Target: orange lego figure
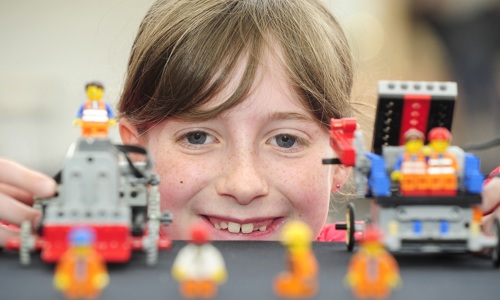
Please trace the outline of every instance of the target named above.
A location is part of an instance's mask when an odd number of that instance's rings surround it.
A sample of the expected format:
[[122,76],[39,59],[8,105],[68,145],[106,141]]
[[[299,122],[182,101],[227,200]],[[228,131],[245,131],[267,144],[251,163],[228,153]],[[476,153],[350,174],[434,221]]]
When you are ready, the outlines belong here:
[[69,235],[70,243],[70,247],[61,258],[57,264],[54,279],[54,285],[57,289],[62,291],[67,299],[94,299],[99,296],[100,292],[108,283],[109,279],[105,263],[102,258],[93,247],[94,238],[94,232],[88,228],[74,228]]
[[431,130],[428,135],[429,145],[431,151],[428,158],[427,165],[427,178],[429,193],[434,196],[453,196],[457,194],[458,190],[458,180],[457,176],[458,168],[457,162],[455,156],[447,152],[452,137],[450,131],[443,127],[436,127]]
[[172,276],[180,282],[180,293],[185,298],[212,298],[216,296],[217,292],[217,286],[226,281],[227,273],[223,258],[219,250],[209,243],[209,232],[204,224],[198,223],[191,228],[191,242],[180,250],[173,264],[172,271]]
[[111,106],[102,99],[103,98],[104,88],[102,84],[98,82],[91,82],[86,84],[85,88],[88,100],[83,104],[81,106],[77,114],[77,118],[73,121],[73,125],[80,125],[82,130],[82,137],[97,137],[104,138],[108,136],[108,127],[111,125],[116,125],[116,121],[114,118],[114,114]]
[[312,233],[309,227],[305,223],[298,221],[290,221],[284,227],[281,236],[282,244],[287,247],[287,262],[288,270],[278,276],[274,282],[274,289],[276,294],[281,297],[290,298],[296,298],[311,297],[316,294],[318,287],[317,277],[318,271],[318,266],[316,258],[311,248]]
[[404,139],[405,152],[400,155],[394,167],[394,171],[390,174],[393,181],[400,182],[400,191],[402,195],[407,196],[425,195],[427,192],[426,174],[427,170],[427,165],[426,158],[423,151],[425,137],[423,133],[416,129],[412,128],[405,132]]
[[396,261],[392,255],[386,251],[381,241],[382,237],[382,233],[376,228],[372,226],[368,226],[365,230],[363,238],[360,243],[360,250],[354,254],[349,264],[345,281],[348,286],[352,288],[354,296],[359,299],[386,299],[390,294],[391,289],[399,285],[401,281],[399,274],[399,268]]

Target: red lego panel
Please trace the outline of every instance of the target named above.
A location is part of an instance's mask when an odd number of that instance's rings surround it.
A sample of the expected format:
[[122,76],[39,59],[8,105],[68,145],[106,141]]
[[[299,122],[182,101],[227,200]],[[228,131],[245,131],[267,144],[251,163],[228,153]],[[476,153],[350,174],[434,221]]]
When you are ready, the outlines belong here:
[[[96,232],[95,248],[106,262],[127,262],[130,258],[132,248],[130,234],[130,228],[124,225],[93,225],[85,224],[85,226],[90,227]],[[71,228],[75,228],[75,225],[46,225],[43,229],[43,241],[41,257],[44,262],[56,262],[68,248],[68,234]]]
[[427,126],[427,122],[429,115],[431,99],[431,95],[416,95],[410,94],[404,96],[403,100],[404,100],[401,123],[400,126],[399,144],[402,145],[404,144],[404,140],[403,136],[408,129],[414,128],[422,132],[426,132]]

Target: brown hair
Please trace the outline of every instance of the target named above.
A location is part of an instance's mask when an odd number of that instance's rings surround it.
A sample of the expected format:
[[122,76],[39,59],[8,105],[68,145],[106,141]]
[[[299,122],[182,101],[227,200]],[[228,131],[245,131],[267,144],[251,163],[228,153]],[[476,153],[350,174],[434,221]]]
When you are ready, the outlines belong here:
[[[328,129],[330,117],[338,118],[352,115],[352,109],[349,101],[353,77],[351,54],[346,38],[338,22],[318,0],[159,0],[151,7],[140,27],[132,49],[124,89],[118,107],[121,116],[125,116],[142,132],[149,126],[171,117],[191,119],[203,119],[212,117],[240,103],[248,93],[255,79],[256,70],[265,49],[273,51],[273,43],[278,45],[283,59],[282,64],[297,94],[316,119]],[[220,92],[231,79],[232,73],[242,57],[247,59],[244,74],[239,85],[224,103],[208,111],[203,111],[199,108]]]

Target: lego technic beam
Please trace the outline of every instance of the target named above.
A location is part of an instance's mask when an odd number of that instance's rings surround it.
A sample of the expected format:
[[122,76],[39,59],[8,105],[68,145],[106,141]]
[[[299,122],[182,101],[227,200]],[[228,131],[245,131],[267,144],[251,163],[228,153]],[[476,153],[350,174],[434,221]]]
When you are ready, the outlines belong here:
[[428,82],[406,81],[379,81],[378,88],[378,99],[376,117],[374,126],[373,147],[374,154],[382,154],[382,146],[394,146],[403,145],[403,135],[409,128],[416,128],[426,135],[433,127],[445,127],[451,130],[455,100],[457,96],[457,84],[454,82]]

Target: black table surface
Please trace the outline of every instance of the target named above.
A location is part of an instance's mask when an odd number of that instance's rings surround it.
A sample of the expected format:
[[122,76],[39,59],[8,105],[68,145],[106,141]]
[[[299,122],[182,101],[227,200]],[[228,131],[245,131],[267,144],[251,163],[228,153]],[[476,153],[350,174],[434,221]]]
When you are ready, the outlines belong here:
[[[490,259],[470,254],[448,255],[442,254],[422,254],[418,255],[400,254],[395,256],[399,264],[403,285],[392,293],[390,299],[500,299],[500,269],[494,269]],[[276,275],[284,270],[284,248],[277,242],[252,242],[248,241],[232,242],[213,242],[221,251],[225,259],[228,272],[228,281],[220,287],[216,299],[278,299],[273,292],[272,282]],[[122,300],[133,299],[154,300],[181,299],[178,290],[178,284],[170,275],[171,266],[179,250],[186,243],[182,241],[174,241],[173,246],[170,250],[160,252],[158,264],[152,267],[146,265],[144,253],[136,252],[129,263],[109,265],[110,283],[103,291],[99,299],[118,299]],[[0,252],[0,300],[24,299],[49,300],[64,299],[62,295],[52,287],[54,265],[42,263],[37,254],[32,254],[32,264],[23,268],[19,263],[17,252]],[[320,284],[318,293],[314,299],[354,299],[349,289],[345,287],[343,280],[352,254],[347,251],[344,244],[315,242],[313,248],[320,266],[319,280]]]

